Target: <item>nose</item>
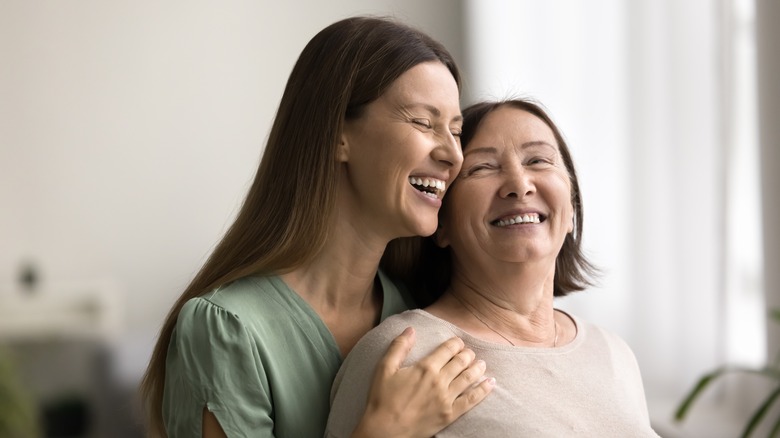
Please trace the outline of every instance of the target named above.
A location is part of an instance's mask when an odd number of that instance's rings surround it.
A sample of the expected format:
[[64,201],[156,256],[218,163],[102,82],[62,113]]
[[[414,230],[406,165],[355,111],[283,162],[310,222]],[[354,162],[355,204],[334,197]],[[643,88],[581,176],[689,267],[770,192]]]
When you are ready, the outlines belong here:
[[439,136],[440,141],[436,148],[433,150],[432,155],[435,160],[444,164],[449,167],[454,168],[458,171],[462,165],[463,157],[461,146],[457,138],[451,132],[446,132]]
[[521,165],[509,166],[503,170],[504,177],[498,193],[500,198],[514,198],[519,199],[533,194],[536,190],[532,173],[526,169]]

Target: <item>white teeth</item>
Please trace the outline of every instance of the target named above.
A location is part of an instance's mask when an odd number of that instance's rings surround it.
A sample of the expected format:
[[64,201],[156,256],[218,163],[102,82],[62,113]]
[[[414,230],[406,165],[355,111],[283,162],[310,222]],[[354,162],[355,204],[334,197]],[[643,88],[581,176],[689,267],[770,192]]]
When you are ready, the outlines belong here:
[[[444,191],[446,184],[444,181],[432,178],[409,177],[409,182],[413,185],[423,187],[427,187],[434,188],[438,191]],[[436,197],[435,195],[431,197]]]
[[528,223],[540,223],[540,219],[538,214],[532,213],[531,214],[519,215],[506,219],[499,220],[495,224],[500,227],[504,227],[510,225]]

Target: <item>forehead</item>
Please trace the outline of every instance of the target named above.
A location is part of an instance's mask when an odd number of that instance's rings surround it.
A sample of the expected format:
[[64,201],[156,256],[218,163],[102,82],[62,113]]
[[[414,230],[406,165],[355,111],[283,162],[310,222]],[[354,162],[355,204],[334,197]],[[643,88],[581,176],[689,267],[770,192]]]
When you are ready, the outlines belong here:
[[486,115],[478,126],[475,133],[465,150],[475,146],[489,146],[501,148],[519,145],[530,142],[544,142],[554,146],[557,150],[558,146],[553,130],[540,118],[524,110],[508,106],[503,106]]
[[428,61],[416,65],[405,72],[394,81],[380,98],[392,104],[404,106],[434,104],[438,106],[442,106],[441,110],[460,113],[459,102],[459,93],[458,86],[452,74],[445,65],[437,61]]

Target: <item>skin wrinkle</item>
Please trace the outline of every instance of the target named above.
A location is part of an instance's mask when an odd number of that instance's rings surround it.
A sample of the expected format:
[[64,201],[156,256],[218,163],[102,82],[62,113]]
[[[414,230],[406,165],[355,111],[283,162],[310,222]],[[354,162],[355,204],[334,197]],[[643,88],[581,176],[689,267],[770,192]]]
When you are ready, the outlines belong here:
[[[417,129],[423,132],[427,130],[432,130],[433,134],[445,137],[445,141],[449,142],[447,136],[451,135],[456,138],[453,146],[460,150],[460,143],[456,136],[460,135],[462,124],[462,116],[458,115],[446,124],[449,125],[449,130],[442,129],[446,123],[442,123],[442,113],[437,107],[425,104],[417,103],[411,104],[399,104],[398,110],[400,121],[404,123],[410,123]],[[427,121],[430,126],[424,126],[417,121]],[[417,114],[416,111],[421,111],[428,112],[428,114]]]

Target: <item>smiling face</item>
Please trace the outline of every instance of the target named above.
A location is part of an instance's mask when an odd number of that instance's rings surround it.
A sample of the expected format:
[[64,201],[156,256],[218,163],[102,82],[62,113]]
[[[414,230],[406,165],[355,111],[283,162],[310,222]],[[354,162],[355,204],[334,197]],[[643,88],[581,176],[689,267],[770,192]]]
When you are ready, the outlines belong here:
[[465,266],[492,264],[498,262],[510,263],[548,261],[553,266],[566,236],[573,229],[573,209],[571,199],[571,183],[554,134],[547,124],[531,113],[509,106],[502,106],[485,116],[465,149],[463,165],[459,177],[447,195],[437,242],[442,246],[451,246],[456,263]]
[[459,142],[462,120],[459,104],[458,87],[450,71],[441,62],[427,62],[417,65],[400,76],[382,96],[367,105],[356,119],[346,120],[339,157],[344,166],[340,215],[354,222],[356,226],[378,233],[388,240],[401,236],[430,235],[436,230],[438,213],[444,192],[460,169],[462,158]]

